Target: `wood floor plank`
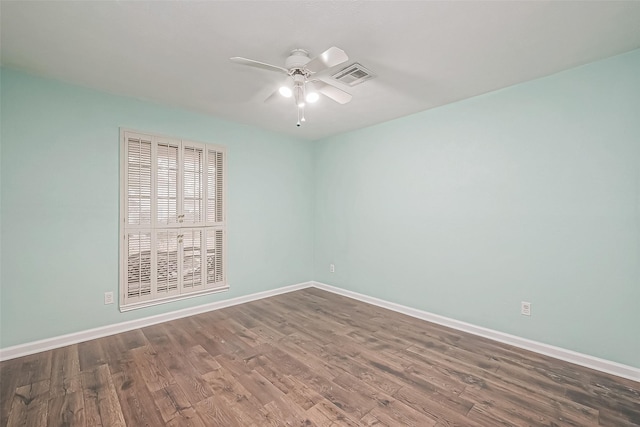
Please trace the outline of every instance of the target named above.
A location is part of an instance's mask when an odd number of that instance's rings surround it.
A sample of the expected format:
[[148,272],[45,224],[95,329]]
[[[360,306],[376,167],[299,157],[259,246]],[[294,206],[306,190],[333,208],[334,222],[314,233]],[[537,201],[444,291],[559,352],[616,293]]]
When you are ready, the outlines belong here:
[[284,377],[287,384],[287,389],[286,394],[289,400],[301,408],[307,411],[325,399],[324,397],[314,390],[306,385],[303,381],[295,377]]
[[148,389],[152,392],[162,389],[171,384],[175,384],[175,380],[158,355],[158,353],[151,347],[140,347],[130,351],[132,358],[135,362],[139,372],[146,384]]
[[[203,406],[198,404],[197,409],[200,414],[204,410],[207,417],[210,418],[214,415],[219,416],[226,414],[230,414],[233,419],[241,422],[241,425],[260,425],[264,418],[260,410],[264,407],[260,401],[253,395],[234,377],[233,373],[224,368],[224,365],[221,369],[210,373],[205,376],[206,380],[211,386],[214,391],[214,396],[210,399],[206,399],[207,403]],[[226,408],[223,414],[216,415],[215,411],[212,411],[211,405],[221,405]]]
[[122,365],[121,371],[112,375],[114,386],[119,399],[124,417],[130,425],[154,427],[163,424],[163,420],[151,394],[150,394],[142,376],[138,370],[135,362],[130,362]]
[[82,379],[85,407],[85,418],[88,425],[110,427],[126,427],[124,417],[111,375],[108,365],[104,364],[98,366],[91,370],[82,372]]
[[8,426],[17,426],[38,427],[46,425],[47,421],[50,381],[47,379],[18,387],[15,391],[8,419]]
[[178,386],[182,389],[191,403],[194,404],[213,395],[213,391],[209,385],[198,372],[189,362],[188,359],[180,349],[174,349],[174,352],[165,352],[159,355],[160,358],[168,370]]
[[81,393],[82,387],[80,373],[80,364],[77,345],[73,345],[56,349],[51,351],[52,363],[51,373],[50,392],[51,397],[68,394],[80,391]]
[[336,404],[327,399],[323,399],[310,409],[332,420],[334,426],[356,427],[361,425],[358,418],[352,414],[346,412]]
[[254,370],[249,374],[239,375],[235,379],[264,406],[276,399],[282,398],[285,394],[268,380],[259,373]]
[[26,356],[20,359],[21,363],[16,368],[17,379],[16,386],[21,386],[28,385],[50,379],[51,375],[52,359],[52,352],[44,352]]
[[313,422],[315,426],[322,427],[331,427],[336,425],[329,417],[320,411],[314,406],[313,406],[308,409],[305,413],[306,418]]
[[72,392],[67,392],[63,394],[58,394],[49,399],[48,410],[48,418],[46,426],[54,426],[85,427],[85,422],[84,399],[82,389]]
[[597,425],[597,414],[590,414],[583,417],[576,417],[555,407],[553,402],[541,402],[535,399],[527,399],[527,396],[513,394],[505,390],[492,389],[488,384],[481,389],[469,388],[463,392],[462,396],[477,403],[473,406],[480,406],[484,408],[484,412],[491,414],[496,417],[517,425],[553,425],[588,426]]
[[210,354],[200,345],[197,345],[187,349],[186,354],[187,357],[192,366],[196,369],[200,375],[204,375],[212,371],[218,370],[221,366],[217,360]]
[[428,427],[436,425],[436,420],[410,407],[399,401],[391,401],[383,407],[374,407],[368,414],[384,424],[390,426],[399,426]]
[[444,395],[436,391],[428,390],[411,385],[406,385],[392,396],[399,401],[434,420],[434,424],[438,423],[443,423],[453,426],[461,426],[476,427],[480,425],[467,417],[469,410],[473,407],[473,403],[465,400],[463,405],[457,400],[458,396],[448,395]]
[[640,383],[596,371],[407,316],[318,289],[305,289],[61,348],[0,363],[0,427],[44,426],[114,426],[227,427],[298,426],[302,427],[375,426],[489,427],[502,426],[585,426],[640,427]]
[[16,373],[22,363],[22,358],[0,362],[0,426],[6,426],[8,422],[8,419],[19,377]]
[[284,425],[288,426],[303,427],[317,427],[317,424],[307,417],[306,412],[295,406],[290,404],[286,399],[287,398],[279,397],[266,404],[261,411],[264,415],[261,425],[279,427]]
[[185,408],[184,410],[180,411],[180,413],[166,424],[167,427],[210,427],[212,424],[205,424],[200,416],[194,408]]
[[123,364],[126,364],[130,359],[130,355],[127,350],[122,339],[119,335],[113,335],[102,338],[101,342],[102,358],[95,361],[100,364],[105,363],[109,365],[110,372],[114,374],[121,372]]
[[192,406],[186,395],[178,385],[174,383],[175,384],[168,384],[164,387],[151,393],[155,406],[159,411],[163,420],[167,423],[175,418],[181,419],[184,415],[183,412],[193,407]]
[[252,423],[248,423],[240,417],[228,406],[224,400],[216,396],[213,396],[197,403],[195,407],[196,413],[203,421],[205,426],[213,426],[220,427],[224,426],[233,427],[243,427],[252,425]]
[[107,343],[104,339],[102,340],[94,340],[83,342],[78,344],[78,350],[80,366],[81,371],[89,371],[96,367],[108,363],[107,357],[102,347]]

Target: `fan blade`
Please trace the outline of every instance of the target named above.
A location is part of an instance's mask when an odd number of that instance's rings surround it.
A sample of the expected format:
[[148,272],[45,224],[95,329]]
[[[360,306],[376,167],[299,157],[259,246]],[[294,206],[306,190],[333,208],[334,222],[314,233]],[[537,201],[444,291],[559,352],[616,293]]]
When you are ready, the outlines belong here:
[[318,80],[315,80],[314,84],[318,92],[319,92],[337,102],[341,104],[345,104],[351,101],[352,95],[336,87],[323,82]]
[[348,60],[348,56],[343,50],[335,46],[328,49],[324,52],[311,60],[304,67],[313,73],[335,66],[344,62]]
[[282,67],[277,66],[245,58],[241,57],[233,57],[229,59],[238,64],[250,66],[267,70],[288,73],[288,70]]

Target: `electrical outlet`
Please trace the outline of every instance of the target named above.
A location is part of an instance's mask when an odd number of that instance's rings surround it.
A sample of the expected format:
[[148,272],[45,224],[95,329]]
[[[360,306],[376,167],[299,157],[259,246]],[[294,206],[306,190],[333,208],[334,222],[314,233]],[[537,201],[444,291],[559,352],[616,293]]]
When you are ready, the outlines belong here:
[[531,303],[523,301],[521,303],[521,314],[525,316],[531,316]]
[[104,295],[104,303],[105,305],[114,303],[114,296],[113,292],[105,292]]
[[330,273],[335,273],[335,266],[334,264],[330,264],[330,268],[329,269]]

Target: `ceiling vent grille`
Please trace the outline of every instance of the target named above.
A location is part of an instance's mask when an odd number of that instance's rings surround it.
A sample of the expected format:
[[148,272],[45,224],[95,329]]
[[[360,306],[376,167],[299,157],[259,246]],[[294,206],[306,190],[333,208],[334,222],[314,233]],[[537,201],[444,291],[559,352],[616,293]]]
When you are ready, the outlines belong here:
[[354,86],[359,84],[365,81],[376,77],[373,73],[360,64],[359,63],[355,63],[332,75],[333,79],[342,83],[350,86]]

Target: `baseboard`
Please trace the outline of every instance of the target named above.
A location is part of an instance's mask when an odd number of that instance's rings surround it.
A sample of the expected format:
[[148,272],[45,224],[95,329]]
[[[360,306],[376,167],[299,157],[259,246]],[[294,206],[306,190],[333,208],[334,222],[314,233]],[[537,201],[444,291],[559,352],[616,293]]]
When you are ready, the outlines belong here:
[[596,370],[621,377],[640,382],[640,369],[626,365],[542,343],[482,327],[431,313],[340,288],[319,282],[311,282],[314,287],[397,312],[465,332],[524,349]]
[[302,289],[312,286],[312,281],[297,284],[243,296],[215,302],[157,315],[77,332],[0,349],[0,361],[7,360],[90,340],[128,331],[149,326],[160,323],[232,306]]

